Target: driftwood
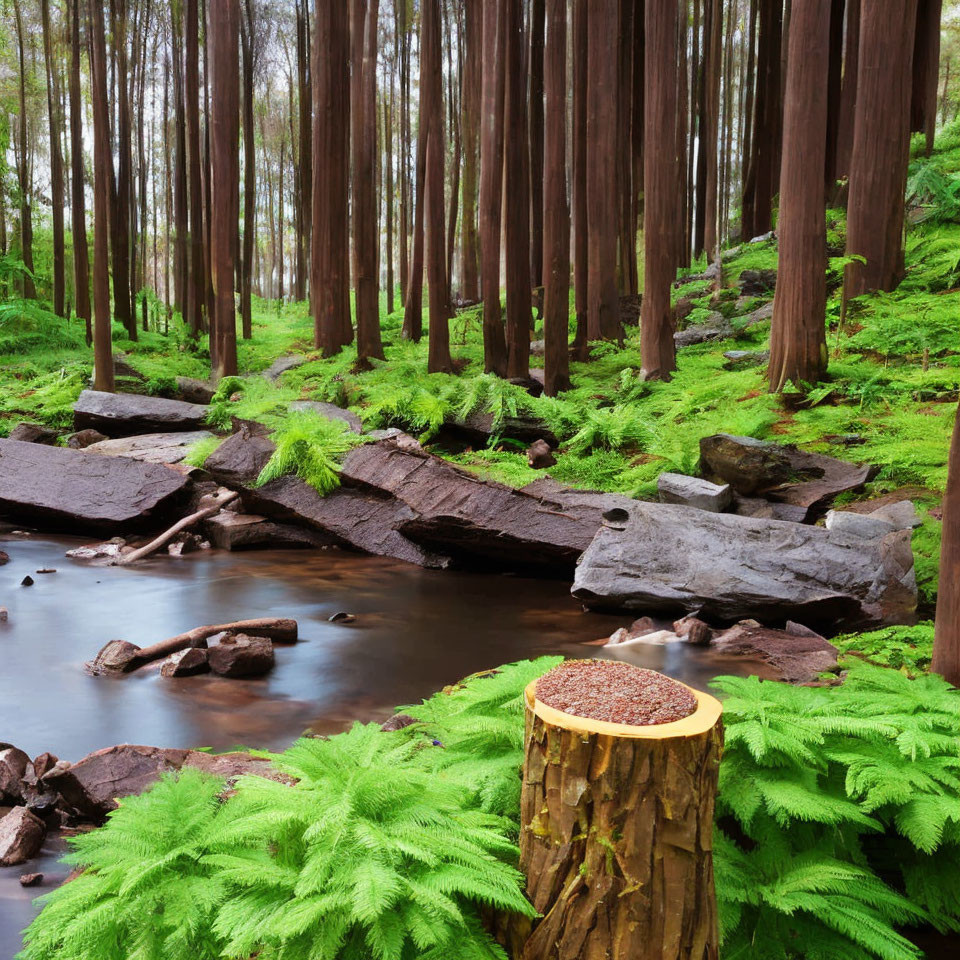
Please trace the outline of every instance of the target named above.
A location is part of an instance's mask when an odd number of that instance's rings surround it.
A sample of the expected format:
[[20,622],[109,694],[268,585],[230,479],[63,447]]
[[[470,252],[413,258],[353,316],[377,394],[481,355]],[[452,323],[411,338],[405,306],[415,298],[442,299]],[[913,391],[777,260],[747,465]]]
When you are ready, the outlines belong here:
[[698,704],[694,714],[678,721],[642,727],[585,719],[555,709],[536,699],[536,681],[526,691],[526,741],[521,808],[521,866],[528,880],[527,895],[542,917],[523,944],[511,943],[512,956],[526,960],[563,960],[572,956],[613,960],[716,960],[718,939],[711,844],[715,795],[722,738],[721,706],[713,697],[691,690]]
[[264,637],[277,641],[294,642],[299,634],[296,620],[282,618],[261,618],[216,625],[204,625],[144,648],[121,640],[113,640],[107,643],[87,666],[88,671],[96,675],[125,673],[130,672],[148,663],[190,647],[205,646],[208,638],[223,632],[243,633],[251,636]]
[[220,488],[215,495],[214,502],[183,518],[152,541],[115,561],[115,565],[125,565],[135,562],[148,556],[163,546],[177,534],[203,520],[213,516],[229,503],[239,496],[238,492]]

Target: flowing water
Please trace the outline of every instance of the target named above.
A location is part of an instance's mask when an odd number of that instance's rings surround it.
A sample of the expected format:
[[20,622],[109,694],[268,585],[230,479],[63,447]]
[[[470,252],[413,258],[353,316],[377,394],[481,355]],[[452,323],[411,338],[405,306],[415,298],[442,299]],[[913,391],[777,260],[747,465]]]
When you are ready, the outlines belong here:
[[[306,729],[324,733],[340,731],[355,721],[384,720],[394,705],[416,702],[464,675],[506,662],[550,653],[596,657],[600,649],[581,644],[605,636],[632,618],[584,613],[563,582],[463,572],[426,571],[409,565],[334,551],[199,552],[180,558],[158,557],[128,568],[94,566],[65,558],[64,551],[85,541],[62,537],[12,535],[0,544],[12,560],[0,569],[0,605],[9,608],[9,622],[0,623],[0,737],[33,756],[46,750],[72,762],[99,748],[125,742],[174,747],[210,747],[219,751],[239,744],[281,750]],[[276,668],[264,679],[241,681],[208,676],[162,679],[156,666],[119,679],[91,678],[82,667],[108,639],[120,638],[143,646],[201,625],[265,616],[293,617],[300,623],[300,642],[276,646]],[[51,888],[67,872],[55,862],[60,842],[52,838],[41,861],[18,868],[0,868],[0,960],[9,960],[20,946],[18,932],[32,916],[32,898]],[[630,660],[700,687],[717,672],[743,671],[745,664],[717,662],[704,652],[682,645],[633,648]],[[43,887],[22,889],[17,878],[27,870],[46,874]],[[340,611],[356,615],[350,624],[330,623],[328,617]],[[28,573],[35,585],[19,586]]]

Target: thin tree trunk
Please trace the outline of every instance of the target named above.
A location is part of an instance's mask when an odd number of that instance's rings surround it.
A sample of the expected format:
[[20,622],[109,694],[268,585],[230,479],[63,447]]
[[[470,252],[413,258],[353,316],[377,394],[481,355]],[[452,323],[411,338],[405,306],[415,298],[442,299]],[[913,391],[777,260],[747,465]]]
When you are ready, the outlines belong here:
[[390,76],[390,92],[389,103],[385,98],[383,106],[384,121],[382,161],[384,165],[385,185],[386,255],[386,280],[387,286],[386,307],[388,316],[394,312],[395,300],[394,248],[395,242],[394,222],[395,202],[393,137],[394,111],[394,91],[393,72]]
[[71,179],[71,222],[73,245],[75,302],[77,315],[85,321],[87,346],[93,343],[92,316],[90,298],[89,256],[86,233],[82,119],[83,115],[83,104],[80,82],[80,62],[81,56],[80,33],[80,0],[69,0],[71,23],[71,58],[69,84],[70,94]]
[[27,72],[26,67],[24,33],[19,0],[13,2],[17,37],[19,72],[19,108],[18,127],[19,147],[18,182],[20,194],[20,237],[21,259],[28,272],[23,275],[22,284],[22,294],[25,299],[36,299],[36,291],[33,275],[34,268],[33,251],[33,232],[29,167],[26,95]]
[[60,135],[61,125],[59,76],[53,52],[49,8],[49,0],[40,0],[46,74],[49,128],[53,256],[53,301],[54,313],[64,317],[65,287],[64,264],[64,204],[63,161]]
[[[174,176],[173,180],[174,256],[173,261],[174,283],[173,309],[183,315],[187,298],[188,248],[187,172],[183,56],[183,26],[180,18],[174,14],[172,21],[173,95],[174,99]],[[211,336],[210,349],[213,357],[216,347],[215,338]]]
[[131,126],[128,97],[127,0],[114,0],[112,6],[114,13],[112,42],[116,59],[117,113],[117,173],[114,196],[115,204],[111,209],[113,220],[113,293],[115,318],[123,323],[131,340],[137,340],[136,318],[132,309],[130,294],[130,193],[132,158],[131,145]]
[[[427,147],[430,119],[423,111],[423,86],[421,82],[421,99],[418,122],[415,182],[415,204],[412,251],[410,261],[402,333],[403,337],[419,343],[422,333],[422,303],[424,260],[424,236]],[[421,23],[420,75],[424,77],[422,27]]]
[[918,0],[918,13],[913,60],[913,76],[911,106],[911,129],[925,134],[925,154],[928,158],[933,152],[937,107],[937,95],[939,80],[942,0]]
[[[243,71],[243,94],[242,133],[244,152],[244,179],[243,234],[241,254],[240,304],[242,337],[249,340],[252,336],[252,284],[253,252],[255,237],[256,176],[255,159],[256,154],[255,143],[253,99],[253,36],[254,24],[251,0],[245,0],[244,15],[241,20],[241,44]],[[308,109],[308,103],[301,101],[300,111]]]
[[[297,277],[295,295],[296,300],[303,300],[306,296],[309,251],[311,242],[312,176],[312,148],[311,137],[312,109],[310,63],[311,44],[310,39],[310,18],[306,0],[297,4],[297,60],[299,101],[298,120],[299,150],[299,178],[298,185],[300,220],[300,228],[297,239]],[[250,27],[252,37],[252,19],[250,7],[250,0],[246,0]]]
[[825,163],[827,136],[828,90],[823,81],[829,67],[831,40],[831,0],[794,0],[785,91],[785,114],[778,228],[779,248],[779,271],[774,303],[770,361],[768,372],[771,393],[781,391],[788,384],[818,383],[826,372],[827,353],[825,340],[826,272],[826,230],[821,171]]
[[859,63],[860,12],[861,8],[860,0],[846,0],[846,20],[840,105],[838,123],[835,179],[846,177],[849,173],[853,144]]
[[589,334],[588,327],[588,308],[589,242],[587,184],[587,128],[586,124],[587,98],[588,0],[574,0],[573,15],[573,47],[572,162],[572,198],[574,233],[574,274],[576,329],[573,351],[577,360],[587,360]]
[[545,0],[529,0],[529,168],[530,190],[530,254],[531,271],[530,286],[535,288],[543,285],[544,249],[544,194],[544,52]]
[[632,153],[633,83],[634,28],[635,0],[619,0],[619,21],[617,107],[617,137],[616,141],[618,258],[618,293],[623,294],[636,294],[635,271],[631,275],[631,261],[636,263],[635,238],[632,231],[633,221],[633,158]]
[[846,0],[832,0],[831,8],[829,62],[827,77],[827,102],[828,106],[825,169],[825,196],[828,200],[832,195],[836,184],[840,117],[842,96],[843,34]]
[[187,173],[189,195],[188,272],[185,319],[193,337],[198,336],[203,326],[203,315],[206,296],[206,280],[204,275],[203,208],[200,143],[199,28],[198,0],[185,0],[185,66],[184,77]]
[[465,0],[465,53],[462,98],[462,116],[461,127],[463,158],[461,232],[461,286],[463,298],[470,303],[479,299],[477,210],[482,72],[483,13],[484,0]]

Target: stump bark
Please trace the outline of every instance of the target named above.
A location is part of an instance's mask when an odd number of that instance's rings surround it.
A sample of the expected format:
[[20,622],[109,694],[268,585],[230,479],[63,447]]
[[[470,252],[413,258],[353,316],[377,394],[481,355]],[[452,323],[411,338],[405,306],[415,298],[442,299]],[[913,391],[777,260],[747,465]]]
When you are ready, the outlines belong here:
[[652,726],[628,726],[572,716],[536,700],[536,681],[526,690],[526,739],[522,799],[521,866],[528,880],[527,895],[542,916],[517,957],[527,960],[712,960],[718,956],[718,935],[712,857],[713,815],[722,738],[721,706],[716,699],[695,690],[696,711],[684,719]]

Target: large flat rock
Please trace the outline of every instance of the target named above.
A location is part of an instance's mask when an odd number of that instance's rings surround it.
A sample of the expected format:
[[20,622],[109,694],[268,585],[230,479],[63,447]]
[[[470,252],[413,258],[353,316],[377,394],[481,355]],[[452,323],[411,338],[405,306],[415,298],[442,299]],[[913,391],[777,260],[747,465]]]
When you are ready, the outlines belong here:
[[122,456],[151,463],[172,464],[181,462],[197,442],[214,436],[211,432],[202,430],[169,433],[154,433],[136,436],[104,440],[85,447],[85,452],[109,456]]
[[0,516],[21,523],[31,523],[66,531],[79,530],[111,535],[159,524],[176,505],[188,486],[188,479],[167,467],[121,457],[94,456],[84,451],[0,439]]
[[871,541],[804,524],[705,512],[691,507],[634,502],[618,517],[605,523],[579,562],[572,594],[592,608],[696,612],[708,619],[728,621],[750,618],[774,624],[789,619],[814,627],[913,622],[916,604],[916,586],[908,531],[897,531]]
[[110,437],[124,437],[150,433],[162,433],[174,431],[196,431],[203,427],[208,408],[204,405],[189,403],[183,401],[143,395],[83,390],[74,406],[74,422],[76,430],[95,429]]

